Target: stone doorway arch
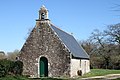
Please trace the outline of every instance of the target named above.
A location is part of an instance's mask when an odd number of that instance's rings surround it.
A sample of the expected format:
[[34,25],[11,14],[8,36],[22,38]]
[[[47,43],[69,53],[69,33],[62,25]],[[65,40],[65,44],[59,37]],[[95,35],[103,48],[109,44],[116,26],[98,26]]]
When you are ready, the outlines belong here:
[[41,57],[39,63],[39,67],[40,71],[39,69],[40,73],[39,71],[40,74],[40,77],[47,77],[48,75],[48,61],[46,57]]

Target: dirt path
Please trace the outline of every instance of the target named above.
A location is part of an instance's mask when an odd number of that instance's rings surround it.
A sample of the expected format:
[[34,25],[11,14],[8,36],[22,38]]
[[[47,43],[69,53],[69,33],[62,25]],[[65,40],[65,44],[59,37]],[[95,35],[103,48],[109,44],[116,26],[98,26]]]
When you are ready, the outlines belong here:
[[83,80],[90,80],[97,79],[95,80],[100,79],[105,80],[103,79],[108,80],[119,78],[120,78],[120,74],[107,74],[109,75],[101,76],[97,76],[85,78],[80,78]]

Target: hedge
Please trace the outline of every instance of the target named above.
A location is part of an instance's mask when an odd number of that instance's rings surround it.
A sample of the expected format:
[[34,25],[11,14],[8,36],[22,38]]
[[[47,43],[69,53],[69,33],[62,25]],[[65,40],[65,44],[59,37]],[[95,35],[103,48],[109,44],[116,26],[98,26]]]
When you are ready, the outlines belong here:
[[23,70],[23,63],[20,61],[13,61],[5,59],[1,59],[3,60],[0,60],[0,77],[3,77],[7,75],[21,75]]

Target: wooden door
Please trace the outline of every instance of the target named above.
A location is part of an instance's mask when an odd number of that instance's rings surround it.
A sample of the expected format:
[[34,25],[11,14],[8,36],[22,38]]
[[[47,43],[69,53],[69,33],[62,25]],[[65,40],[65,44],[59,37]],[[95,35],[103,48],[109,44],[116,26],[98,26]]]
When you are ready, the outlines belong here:
[[47,77],[48,75],[48,62],[47,58],[43,57],[41,57],[40,60],[40,77]]

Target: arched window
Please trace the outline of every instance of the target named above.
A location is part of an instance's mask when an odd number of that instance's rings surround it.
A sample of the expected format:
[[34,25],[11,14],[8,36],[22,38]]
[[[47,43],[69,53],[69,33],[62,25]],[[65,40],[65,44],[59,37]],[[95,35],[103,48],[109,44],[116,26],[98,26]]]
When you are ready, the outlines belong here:
[[41,13],[41,19],[45,19],[45,13]]

